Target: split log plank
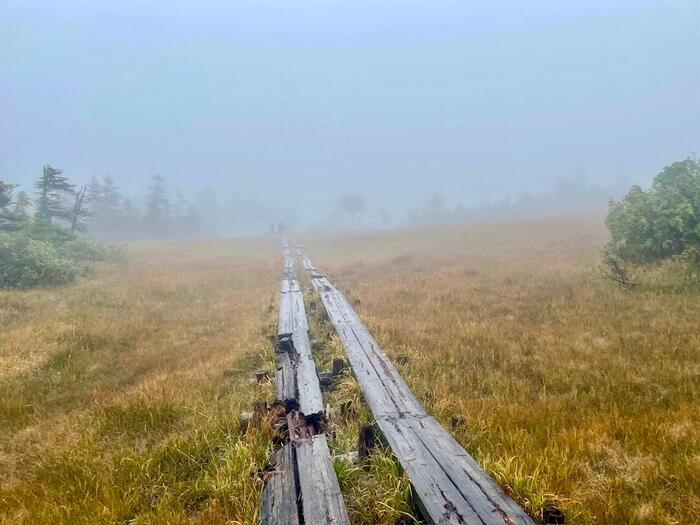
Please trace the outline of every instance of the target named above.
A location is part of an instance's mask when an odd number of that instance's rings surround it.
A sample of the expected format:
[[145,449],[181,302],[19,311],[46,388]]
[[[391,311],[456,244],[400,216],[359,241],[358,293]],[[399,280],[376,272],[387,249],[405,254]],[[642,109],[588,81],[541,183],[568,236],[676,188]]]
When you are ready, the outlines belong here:
[[292,364],[291,355],[287,352],[280,352],[278,355],[278,367],[276,375],[276,397],[277,401],[287,404],[292,402],[296,403],[296,383],[295,372]]
[[294,449],[291,444],[286,444],[277,452],[274,468],[263,491],[261,503],[261,525],[299,525],[299,521],[296,488]]
[[318,524],[349,525],[350,521],[331,459],[325,435],[320,434],[296,443],[296,449],[300,489],[305,524]]
[[316,368],[311,352],[311,346],[308,335],[308,333],[305,329],[295,331],[292,336],[293,346],[297,354],[296,373],[296,379],[299,405],[299,409],[305,416],[322,415],[325,409]]

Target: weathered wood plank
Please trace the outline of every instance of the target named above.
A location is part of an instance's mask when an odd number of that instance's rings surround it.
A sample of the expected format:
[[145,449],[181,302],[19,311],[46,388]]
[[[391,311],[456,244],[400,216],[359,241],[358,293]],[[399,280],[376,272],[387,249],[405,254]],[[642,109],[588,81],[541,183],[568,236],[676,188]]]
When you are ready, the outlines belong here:
[[367,363],[381,380],[382,385],[388,392],[399,414],[406,413],[417,415],[425,415],[425,411],[387,356],[383,352],[379,345],[359,319],[344,297],[336,289],[326,293],[329,299],[333,303],[335,311],[339,312],[337,324],[343,327],[338,336],[349,346],[359,352],[363,352],[367,359]]
[[298,510],[296,487],[294,448],[291,444],[285,444],[277,453],[273,472],[269,476],[267,483],[263,491],[261,503],[261,524],[266,525],[300,525]]
[[320,524],[349,525],[350,521],[331,459],[325,435],[321,434],[295,443],[297,458],[301,499],[305,524]]
[[343,295],[318,271],[309,257],[300,251],[304,267],[311,273],[313,286],[317,291],[347,353],[350,365],[362,389],[366,400],[379,426],[412,483],[419,500],[422,512],[431,523],[495,525],[535,525],[532,520],[477,463],[435,419],[428,415],[418,400]]
[[276,375],[276,400],[286,404],[293,403],[296,407],[296,377],[290,354],[287,352],[280,352],[278,355],[278,367]]
[[290,292],[293,323],[293,331],[308,331],[309,328],[307,318],[305,312],[304,299],[303,294],[299,288],[298,283],[296,280],[292,281],[296,284],[296,289]]
[[437,420],[430,416],[419,420],[410,421],[411,426],[415,428],[419,425],[426,431],[415,431],[420,438],[429,440],[431,451],[445,472],[454,480],[472,480],[470,484],[458,483],[458,488],[473,507],[482,509],[482,513],[487,515],[491,512],[492,520],[485,523],[503,524],[503,516],[516,517],[518,523],[530,523],[530,519],[526,512],[502,489],[440,424]]
[[278,325],[278,336],[280,338],[293,333],[293,309],[291,293],[289,292],[280,292],[280,301]]
[[296,379],[299,405],[299,409],[305,416],[322,415],[325,409],[316,368],[311,352],[311,347],[307,331],[305,330],[298,330],[293,333],[292,339],[294,348],[297,354],[296,373]]

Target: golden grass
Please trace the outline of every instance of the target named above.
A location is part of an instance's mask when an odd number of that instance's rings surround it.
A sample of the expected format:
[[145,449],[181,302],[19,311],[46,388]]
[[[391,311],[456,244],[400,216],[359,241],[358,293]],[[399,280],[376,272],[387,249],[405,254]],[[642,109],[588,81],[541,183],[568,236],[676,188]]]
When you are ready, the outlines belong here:
[[72,286],[26,292],[0,292],[0,472],[0,516],[8,523],[255,523],[261,483],[257,476],[267,460],[272,432],[265,426],[240,434],[238,412],[250,409],[254,398],[271,394],[271,389],[249,386],[248,375],[271,352],[267,336],[275,317],[269,306],[277,289],[279,253],[270,241],[219,241],[215,242],[152,244],[132,247],[127,265],[100,267],[91,278]]
[[[700,358],[700,294],[624,291],[600,279],[597,269],[598,251],[607,238],[601,217],[573,218],[302,239],[318,263],[351,299],[390,357],[407,354],[409,362],[398,367],[421,400],[446,425],[453,414],[465,414],[467,423],[455,436],[534,516],[547,501],[565,508],[572,524],[663,524],[700,522]],[[261,397],[272,399],[272,385],[250,386],[248,376],[255,368],[274,366],[268,335],[275,331],[280,252],[271,240],[221,241],[135,245],[124,265],[105,265],[77,285],[24,292],[0,292],[0,513],[4,523],[253,523],[257,521],[260,476],[272,449],[273,432],[267,423],[242,434],[237,417]],[[333,410],[331,446],[342,489],[354,523],[390,523],[411,518],[410,489],[389,450],[379,450],[366,466],[347,461],[342,455],[356,449],[358,424],[372,420],[355,381],[348,375],[325,395]],[[326,370],[343,349],[317,314],[311,321],[318,367]]]
[[640,291],[626,292],[601,279],[596,267],[600,248],[607,238],[601,217],[576,217],[567,219],[464,226],[384,234],[302,239],[317,263],[339,287],[361,302],[357,309],[390,356],[407,355],[411,361],[399,368],[418,396],[446,425],[453,414],[465,414],[468,424],[456,432],[457,439],[535,515],[547,501],[565,508],[571,523],[601,523],[667,524],[700,522],[700,323],[700,293],[662,294]]

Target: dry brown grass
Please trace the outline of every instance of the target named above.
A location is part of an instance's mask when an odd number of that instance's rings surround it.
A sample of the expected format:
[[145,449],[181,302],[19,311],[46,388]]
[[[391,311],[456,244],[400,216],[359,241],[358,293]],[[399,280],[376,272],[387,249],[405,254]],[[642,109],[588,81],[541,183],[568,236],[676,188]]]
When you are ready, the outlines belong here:
[[261,484],[256,473],[265,465],[271,444],[269,427],[240,435],[237,414],[248,409],[261,391],[247,384],[250,371],[263,359],[269,359],[269,325],[275,317],[268,307],[277,289],[279,255],[270,241],[209,242],[132,246],[128,264],[104,266],[78,285],[27,292],[0,292],[0,472],[0,514],[7,523],[153,523],[254,523]]
[[608,239],[600,216],[429,229],[421,231],[304,239],[305,246],[339,287],[361,302],[357,308],[390,356],[409,355],[410,362],[400,368],[410,385],[429,408],[446,423],[453,413],[465,414],[468,424],[455,435],[502,484],[535,514],[548,501],[564,507],[572,523],[619,523],[664,524],[700,522],[700,414],[697,403],[700,390],[700,293],[671,294],[624,291],[600,279],[597,267],[600,246]]

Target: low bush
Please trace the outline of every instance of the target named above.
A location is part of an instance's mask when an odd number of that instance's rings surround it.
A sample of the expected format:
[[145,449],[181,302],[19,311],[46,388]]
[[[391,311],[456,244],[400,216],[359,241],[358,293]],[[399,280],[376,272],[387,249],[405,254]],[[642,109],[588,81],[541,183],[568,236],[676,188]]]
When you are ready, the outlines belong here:
[[628,287],[635,284],[629,276],[633,273],[652,271],[656,277],[668,278],[675,275],[685,285],[696,282],[700,263],[700,163],[693,158],[671,164],[655,177],[652,187],[647,191],[635,185],[620,202],[611,201],[606,223],[612,236],[604,251],[604,262],[606,276]]
[[52,285],[64,284],[73,280],[80,273],[80,268],[75,261],[64,254],[54,245],[49,242],[33,239],[27,236],[0,232],[0,286],[4,288],[28,288],[43,284]]
[[59,285],[68,283],[87,270],[90,264],[97,261],[114,260],[121,256],[118,251],[95,241],[79,238],[59,228],[37,227],[31,226],[15,232],[0,231],[0,288],[14,288],[25,289],[45,285]]

